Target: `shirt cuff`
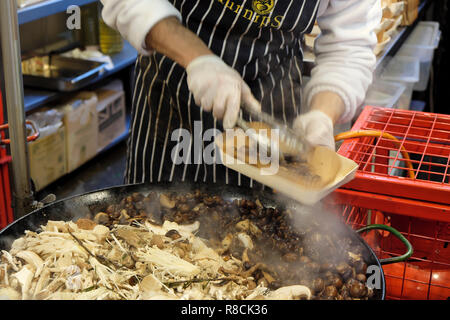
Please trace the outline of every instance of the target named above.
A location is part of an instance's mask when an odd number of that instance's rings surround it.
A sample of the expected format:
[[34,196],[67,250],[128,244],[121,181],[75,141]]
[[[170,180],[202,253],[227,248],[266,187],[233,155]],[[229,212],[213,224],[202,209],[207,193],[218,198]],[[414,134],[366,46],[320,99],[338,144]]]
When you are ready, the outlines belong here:
[[132,18],[128,21],[124,21],[124,24],[130,23],[129,24],[127,32],[128,40],[135,49],[142,55],[149,55],[152,49],[146,47],[145,41],[148,33],[158,22],[166,18],[173,16],[177,18],[181,21],[182,19],[180,12],[170,3],[166,0],[152,0],[150,1],[143,1],[134,7],[132,9],[133,13],[129,13]]
[[344,111],[343,113],[336,123],[336,124],[340,124],[350,122],[353,118],[355,114],[355,110],[351,106],[350,100],[346,93],[342,90],[335,86],[327,85],[317,85],[309,88],[308,85],[305,89],[305,100],[307,110],[309,111],[312,99],[317,93],[325,91],[330,91],[335,93],[340,96],[344,103]]

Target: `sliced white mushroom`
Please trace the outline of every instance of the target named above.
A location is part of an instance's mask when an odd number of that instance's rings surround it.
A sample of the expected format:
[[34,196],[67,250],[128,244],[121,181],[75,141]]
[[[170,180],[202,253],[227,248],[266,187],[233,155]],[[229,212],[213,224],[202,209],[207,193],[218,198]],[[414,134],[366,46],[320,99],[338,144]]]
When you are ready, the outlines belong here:
[[57,232],[61,232],[66,233],[68,230],[68,225],[66,222],[62,221],[55,221],[49,220],[46,226],[41,226],[43,230],[48,231]]
[[81,272],[80,268],[76,265],[69,265],[65,270],[65,274],[67,274],[69,276],[73,276],[81,274]]
[[109,294],[110,292],[105,288],[101,287],[99,288],[78,294],[74,294],[76,300],[100,300],[107,297]]
[[39,295],[41,292],[46,286],[50,278],[50,271],[46,268],[44,268],[39,278],[34,291],[34,297],[40,298],[39,297]]
[[259,301],[259,297],[263,296],[266,291],[268,290],[267,288],[262,286],[257,286],[245,299],[245,300],[249,300],[258,299]]
[[35,272],[34,276],[37,277],[39,276],[42,270],[44,263],[44,261],[35,253],[31,251],[25,250],[24,250],[17,253],[16,256],[24,260],[29,264],[33,266],[35,270]]
[[192,264],[166,251],[164,251],[154,247],[148,247],[143,250],[136,252],[135,255],[139,258],[139,262],[140,261],[153,264],[159,268],[177,276],[185,276],[192,277],[198,274],[202,270],[197,266]]
[[145,223],[144,224],[147,229],[148,230],[154,234],[161,235],[163,235],[163,237],[168,230],[166,230],[161,226],[156,225],[149,222],[150,221],[145,221]]
[[16,262],[14,260],[10,253],[4,250],[2,250],[2,256],[6,258],[7,262],[10,264],[14,271],[19,271],[19,269]]
[[181,233],[185,232],[194,233],[199,230],[200,226],[200,222],[198,221],[193,222],[195,223],[184,225],[179,225],[179,227],[178,231]]
[[163,224],[162,229],[166,232],[171,230],[175,230],[179,232],[182,236],[182,237],[186,238],[188,237],[199,229],[200,225],[201,224],[197,221],[189,225],[180,225],[174,222],[173,222],[166,220]]
[[19,251],[27,249],[26,248],[27,242],[25,238],[22,237],[15,240],[14,241],[11,246],[11,251],[10,249],[11,254],[14,254]]
[[258,236],[262,233],[260,229],[253,223],[248,219],[238,222],[236,225],[237,230],[244,232],[247,232],[253,235]]
[[64,270],[70,266],[72,265],[72,254],[70,251],[59,256],[59,258],[56,262],[55,264],[56,268],[60,268],[60,270]]
[[242,233],[238,233],[237,237],[241,242],[244,247],[250,249],[251,251],[254,247],[253,242],[251,238],[248,234],[241,232]]
[[163,292],[155,295],[154,295],[150,298],[147,300],[174,300],[175,297],[176,299],[176,296],[173,296]]
[[72,291],[79,291],[82,287],[82,278],[81,274],[74,274],[76,275],[69,276],[66,280],[65,284],[67,289],[71,290]]
[[311,292],[309,288],[305,286],[299,285],[292,285],[294,286],[290,286],[282,287],[272,292],[267,295],[267,299],[272,300],[291,300],[303,298],[307,298],[309,300],[311,297]]
[[98,241],[103,242],[108,236],[110,232],[108,227],[107,227],[103,225],[96,225],[92,231],[96,237]]
[[149,297],[150,296],[156,292],[159,292],[163,286],[160,281],[155,278],[152,274],[151,274],[147,276],[143,278],[143,279],[139,285],[139,289],[144,299],[148,299]]
[[204,290],[200,290],[199,288],[195,287],[189,290],[186,290],[180,298],[180,300],[202,300],[205,298],[205,294]]
[[1,283],[3,283],[7,286],[9,286],[8,271],[8,269],[7,264],[4,264],[0,265],[0,279]]
[[0,288],[0,300],[21,300],[21,294],[17,291],[12,288],[8,287],[3,287],[5,288]]
[[28,266],[24,266],[20,271],[12,275],[12,277],[16,278],[20,284],[22,293],[22,300],[26,300],[30,298],[30,294],[29,292],[31,284],[34,274],[35,273],[31,271]]
[[[81,229],[73,222],[54,221],[43,227],[43,233],[26,232],[22,240],[16,242],[14,254],[3,253],[1,268],[6,268],[4,272],[9,274],[16,267],[15,272],[6,279],[0,275],[0,286],[5,287],[9,285],[11,294],[17,298],[50,299],[148,299],[156,300],[169,299],[258,299],[262,298],[275,299],[311,298],[311,294],[308,288],[301,286],[285,287],[268,294],[269,290],[261,285],[255,288],[255,284],[250,288],[246,283],[254,278],[240,276],[244,261],[248,260],[248,251],[255,246],[251,239],[261,231],[249,220],[238,226],[240,233],[229,234],[223,241],[221,249],[214,249],[217,245],[200,238],[194,234],[201,227],[198,221],[190,225],[179,225],[174,222],[166,222],[160,227],[147,222],[137,226],[116,226],[116,230],[125,228],[133,238],[145,240],[136,242],[137,246],[133,246],[122,237],[103,226],[90,230]],[[215,282],[205,283],[192,283],[187,289],[181,285],[175,291],[165,286],[164,281],[181,281],[195,277],[208,279],[222,276],[228,274],[237,280],[219,285]],[[67,231],[70,230],[95,255],[123,264],[124,253],[131,252],[136,262],[133,267],[117,269],[88,255],[85,249],[80,246]],[[222,257],[223,247],[229,248],[235,240],[246,248],[242,260],[232,256]],[[172,241],[164,235],[171,230],[176,230],[183,237]],[[132,285],[129,281],[133,276],[144,279],[136,285]],[[162,242],[162,246],[156,246],[151,241],[156,234]],[[32,274],[40,268],[40,275],[33,281]]]

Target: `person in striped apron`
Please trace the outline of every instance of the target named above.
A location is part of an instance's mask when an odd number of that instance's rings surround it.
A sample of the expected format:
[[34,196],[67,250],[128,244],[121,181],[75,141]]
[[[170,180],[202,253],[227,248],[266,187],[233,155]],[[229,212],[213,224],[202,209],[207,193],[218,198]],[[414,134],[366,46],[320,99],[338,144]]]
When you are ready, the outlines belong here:
[[[213,136],[210,129],[221,130],[234,127],[243,104],[255,110],[261,109],[288,125],[305,130],[307,140],[314,145],[324,145],[334,149],[333,125],[350,121],[364,98],[366,90],[371,82],[376,59],[372,51],[377,41],[374,29],[381,19],[381,6],[378,0],[135,0],[103,0],[102,17],[106,23],[120,32],[140,53],[136,63],[131,126],[127,152],[126,183],[170,181],[200,181],[241,185],[255,187],[254,181],[228,169],[220,163],[205,161],[203,155],[211,151]],[[304,34],[311,32],[316,20],[322,32],[315,42],[316,65],[306,86],[302,86],[302,67],[303,63],[302,40]],[[191,138],[182,142],[185,132],[189,132]],[[180,145],[189,147],[180,149]]]

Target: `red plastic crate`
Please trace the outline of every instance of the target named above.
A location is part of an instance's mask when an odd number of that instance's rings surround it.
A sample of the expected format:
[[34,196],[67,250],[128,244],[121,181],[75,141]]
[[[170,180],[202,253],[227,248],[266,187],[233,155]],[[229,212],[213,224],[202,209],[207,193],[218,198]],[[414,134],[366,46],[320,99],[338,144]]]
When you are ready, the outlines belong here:
[[[358,163],[359,167],[354,180],[344,186],[345,189],[349,189],[409,199],[419,200],[448,205],[450,204],[450,164],[450,116],[437,114],[382,108],[377,108],[368,106],[363,111],[351,131],[366,130],[375,130],[390,134],[398,138],[399,143],[394,143],[391,139],[369,137],[349,139],[343,142],[338,153]],[[405,162],[401,155],[402,146],[409,153],[413,167],[414,179],[408,178]],[[414,212],[417,217],[429,218],[428,213]],[[450,223],[450,216],[443,218]],[[446,210],[441,215],[447,215],[450,213]]]
[[[4,146],[0,146],[0,229],[2,229],[12,222],[13,222],[13,213],[11,205],[11,194],[9,172],[8,164],[11,162],[11,157],[7,155],[7,152]],[[3,113],[2,94],[0,90],[0,124],[3,124]],[[4,133],[0,131],[0,138],[3,139],[4,137]]]
[[[334,197],[334,203],[333,210],[340,215],[344,222],[356,229],[375,223],[390,225],[402,233],[411,243],[414,249],[413,255],[406,262],[391,264],[383,266],[386,282],[386,298],[400,300],[443,300],[450,299],[450,227],[448,223],[417,218],[404,215],[392,214],[386,211],[382,212],[379,210],[353,206],[345,204],[341,205],[335,203],[344,202],[346,198]],[[406,247],[395,237],[384,231],[372,231],[362,236],[374,250],[380,259],[403,255]]]
[[[374,130],[391,134],[400,141],[396,142],[386,138],[366,137],[348,139],[343,142],[338,152],[342,155],[355,161],[359,166],[354,180],[337,190],[327,199],[327,203],[333,203],[336,210],[348,224],[355,228],[377,223],[390,225],[400,231],[413,244],[414,254],[407,262],[383,266],[386,278],[387,297],[391,299],[450,299],[450,172],[449,168],[450,154],[450,116],[419,112],[372,107],[368,106],[363,110],[351,131]],[[380,258],[403,255],[405,249],[400,241],[385,232],[375,231],[364,236]],[[411,158],[413,178],[407,176],[406,162],[401,153],[403,147]]]

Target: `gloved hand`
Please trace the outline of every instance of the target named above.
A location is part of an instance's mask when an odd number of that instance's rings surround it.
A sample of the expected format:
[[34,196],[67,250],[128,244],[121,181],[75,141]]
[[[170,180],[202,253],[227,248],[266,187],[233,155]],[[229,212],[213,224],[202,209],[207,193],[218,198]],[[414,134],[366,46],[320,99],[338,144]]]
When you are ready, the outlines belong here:
[[193,60],[186,68],[188,86],[194,97],[196,104],[201,107],[206,111],[212,111],[214,116],[218,119],[223,121],[223,127],[226,129],[234,127],[239,114],[241,104],[245,104],[250,108],[259,112],[261,108],[259,103],[254,97],[250,89],[238,72],[230,67],[217,56],[213,55],[204,55]]
[[330,117],[323,112],[318,110],[313,110],[299,116],[294,122],[293,128],[297,133],[301,135],[305,135],[306,140],[313,146],[325,146],[335,151],[334,129],[333,122]]

